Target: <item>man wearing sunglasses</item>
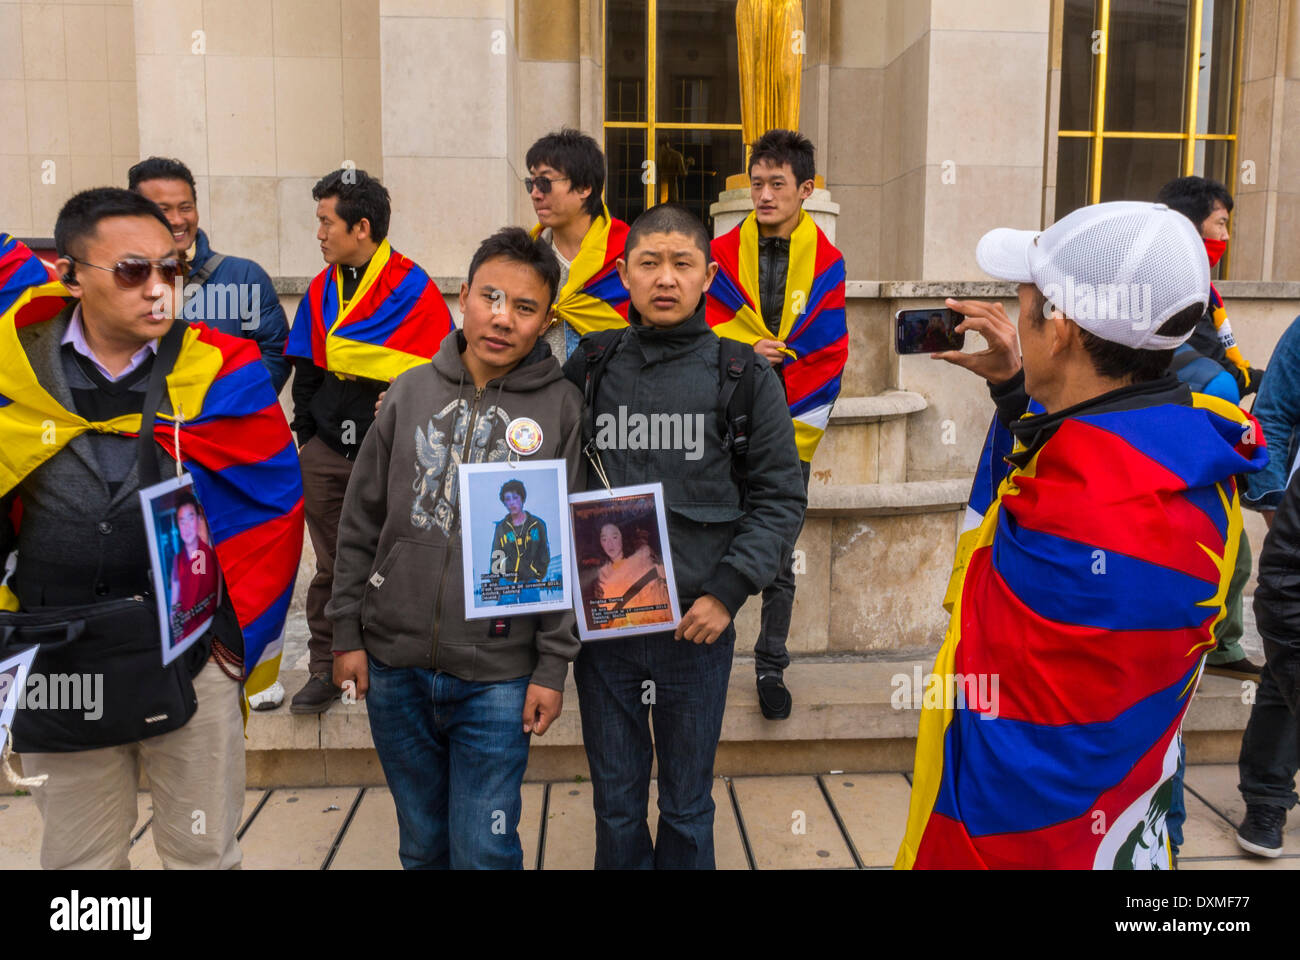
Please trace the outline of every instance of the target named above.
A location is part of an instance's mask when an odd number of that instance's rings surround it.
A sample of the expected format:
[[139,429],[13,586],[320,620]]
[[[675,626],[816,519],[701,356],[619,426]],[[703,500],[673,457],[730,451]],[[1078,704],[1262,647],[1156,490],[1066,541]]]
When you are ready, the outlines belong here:
[[152,156],[132,166],[128,173],[128,188],[156,203],[167,219],[172,237],[188,268],[184,283],[186,297],[182,317],[189,321],[200,321],[220,331],[254,340],[262,353],[263,362],[278,392],[289,377],[290,365],[283,352],[289,330],[285,314],[266,271],[253,260],[214,252],[205,232],[200,229],[194,178],[186,165],[179,160]]
[[[251,343],[173,318],[180,256],[167,219],[151,200],[125,189],[101,188],[76,194],[63,206],[54,228],[61,285],[24,261],[22,246],[0,234],[0,337],[8,354],[0,380],[0,567],[16,553],[14,573],[0,589],[0,660],[35,644],[32,675],[99,677],[98,711],[62,701],[19,712],[12,733],[27,776],[40,780],[33,793],[45,824],[40,861],[46,869],[127,869],[141,767],[152,785],[154,844],[165,868],[233,868],[241,862],[237,836],[245,784],[241,678],[245,657],[251,668],[261,663],[255,618],[268,635],[283,629],[283,612],[250,605],[248,572],[229,565],[226,594],[211,628],[181,656],[164,667],[140,490],[187,468],[208,508],[217,556],[229,563],[230,527],[252,513],[279,526],[243,522],[246,543],[258,544],[258,594],[296,570],[302,537],[292,509],[272,507],[301,499],[290,431]],[[254,470],[258,482],[245,492],[240,483]]]
[[538,220],[531,233],[550,245],[561,267],[560,289],[555,305],[555,321],[543,337],[561,364],[572,354],[581,336],[595,331],[626,326],[628,297],[617,276],[616,261],[623,253],[628,224],[611,216],[602,198],[605,175],[605,158],[594,138],[569,128],[542,137],[530,147],[525,160],[530,175],[524,180]]

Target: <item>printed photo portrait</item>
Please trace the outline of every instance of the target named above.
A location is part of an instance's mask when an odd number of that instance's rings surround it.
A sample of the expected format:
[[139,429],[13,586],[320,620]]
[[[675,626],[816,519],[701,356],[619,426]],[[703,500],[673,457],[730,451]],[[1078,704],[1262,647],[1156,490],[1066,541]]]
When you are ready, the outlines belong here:
[[624,635],[635,635],[674,629],[680,619],[662,502],[662,485],[657,484],[572,495],[570,505],[579,598],[577,616],[580,636],[584,641]]
[[151,557],[152,575],[162,633],[163,664],[168,664],[191,646],[211,625],[221,598],[221,573],[205,516],[194,492],[192,478],[188,476],[166,481],[140,491]]
[[567,468],[563,460],[550,460],[525,463],[489,463],[460,465],[459,472],[466,619],[563,610],[572,606],[566,553],[569,544],[568,517],[564,507],[567,497]]

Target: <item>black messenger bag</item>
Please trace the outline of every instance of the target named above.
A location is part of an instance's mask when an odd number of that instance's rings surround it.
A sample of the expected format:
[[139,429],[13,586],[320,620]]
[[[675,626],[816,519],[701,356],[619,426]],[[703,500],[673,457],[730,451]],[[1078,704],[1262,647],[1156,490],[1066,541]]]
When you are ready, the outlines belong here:
[[[83,605],[39,608],[21,612],[0,612],[0,660],[37,646],[25,687],[12,693],[23,698],[13,716],[13,748],[16,753],[77,751],[120,745],[179,729],[191,718],[198,706],[186,655],[162,667],[161,631],[154,598],[145,594]],[[139,443],[139,473],[142,489],[160,481],[153,427],[166,373],[175,364],[186,325],[178,319],[160,343],[147,389]]]

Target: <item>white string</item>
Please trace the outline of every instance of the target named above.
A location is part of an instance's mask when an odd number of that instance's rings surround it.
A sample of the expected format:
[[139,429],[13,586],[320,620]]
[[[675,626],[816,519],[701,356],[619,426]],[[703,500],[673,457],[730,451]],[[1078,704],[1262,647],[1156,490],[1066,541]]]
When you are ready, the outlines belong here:
[[174,444],[176,468],[176,475],[179,480],[182,476],[182,463],[180,441],[180,427],[183,420],[183,404],[179,404],[173,426],[174,430]]

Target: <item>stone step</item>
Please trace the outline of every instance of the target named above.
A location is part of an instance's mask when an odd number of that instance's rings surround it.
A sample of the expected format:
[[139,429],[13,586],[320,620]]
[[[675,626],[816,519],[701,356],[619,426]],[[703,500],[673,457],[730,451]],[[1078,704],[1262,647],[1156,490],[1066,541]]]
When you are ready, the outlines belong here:
[[[715,772],[719,775],[801,774],[840,770],[911,772],[919,710],[906,702],[919,677],[922,690],[933,661],[933,654],[902,659],[812,658],[794,661],[784,674],[796,704],[789,720],[765,721],[757,705],[752,661],[737,660],[733,668]],[[383,775],[373,749],[364,701],[352,704],[336,703],[322,715],[296,716],[288,712],[288,699],[307,678],[301,670],[281,675],[288,697],[278,710],[252,713],[248,727],[248,786],[383,784]],[[1205,675],[1184,724],[1190,760],[1197,763],[1227,763],[1235,761],[1250,708],[1241,682]],[[576,693],[571,677],[565,691],[563,713],[544,737],[534,739],[527,779],[561,779],[589,776],[582,740]]]

